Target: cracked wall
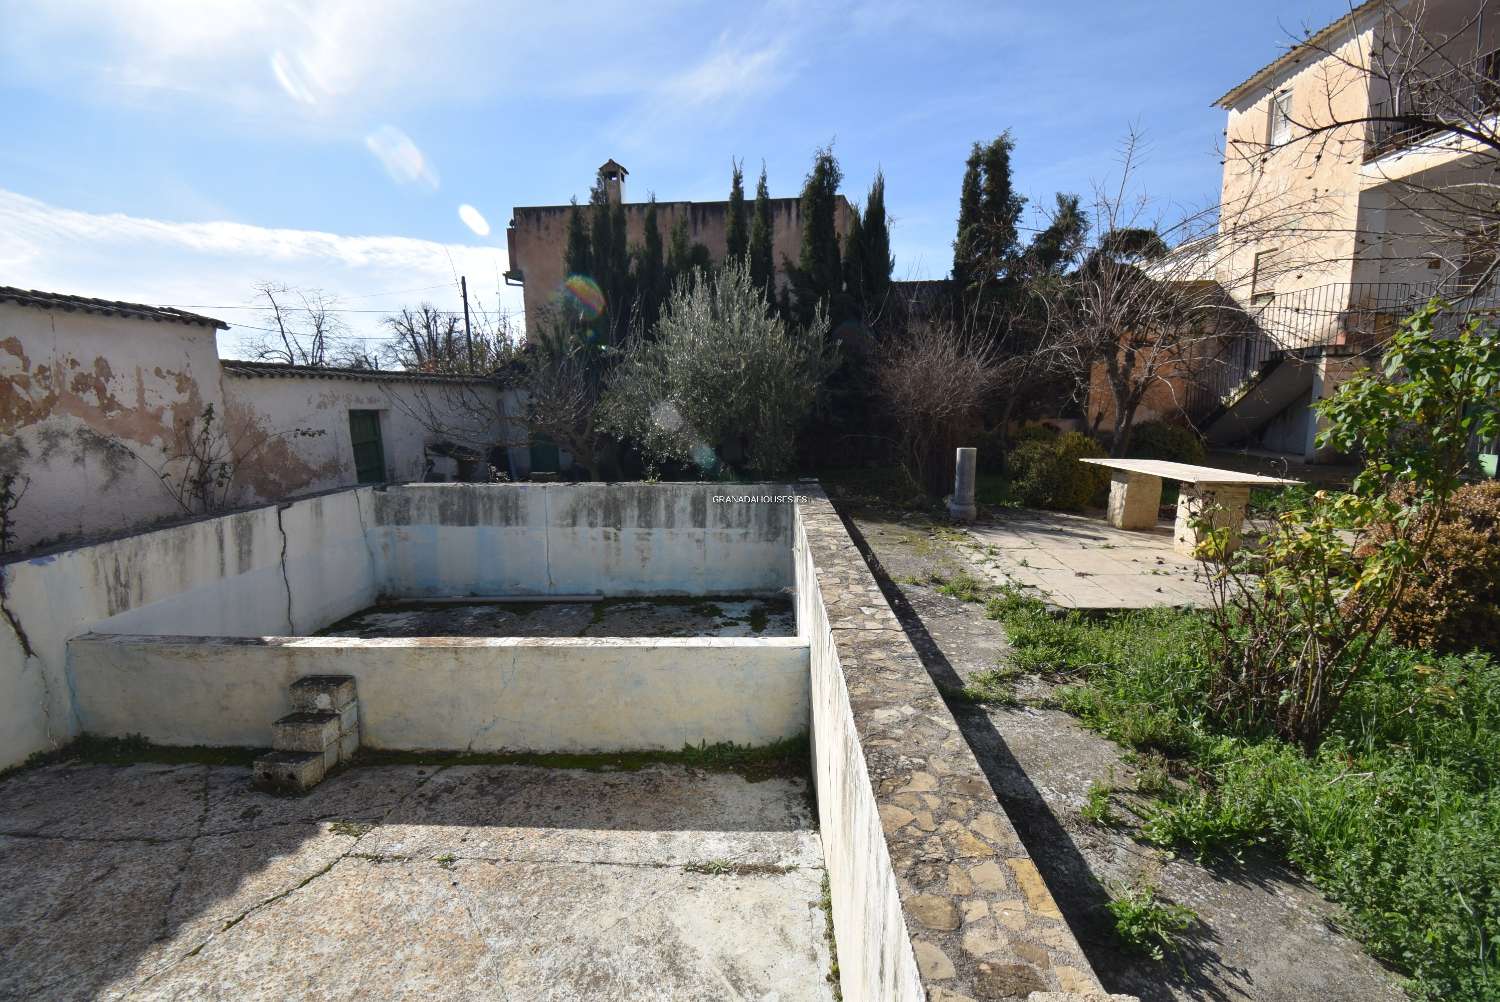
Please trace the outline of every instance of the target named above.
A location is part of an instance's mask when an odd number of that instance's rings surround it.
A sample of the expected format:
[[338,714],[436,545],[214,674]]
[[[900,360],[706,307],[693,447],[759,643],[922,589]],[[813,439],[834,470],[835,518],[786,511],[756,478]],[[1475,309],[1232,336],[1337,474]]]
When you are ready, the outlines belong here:
[[136,527],[180,514],[178,505],[163,487],[159,473],[181,437],[210,404],[221,414],[223,406],[214,330],[208,326],[149,321],[0,303],[0,473],[15,472],[29,482],[14,518],[17,550]]

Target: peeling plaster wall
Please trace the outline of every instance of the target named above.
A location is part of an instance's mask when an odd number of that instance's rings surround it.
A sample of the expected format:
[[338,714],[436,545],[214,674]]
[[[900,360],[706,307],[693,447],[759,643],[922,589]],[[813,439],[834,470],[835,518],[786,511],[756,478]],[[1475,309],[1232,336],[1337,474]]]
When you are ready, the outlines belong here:
[[469,484],[407,485],[376,493],[373,540],[384,594],[404,597],[519,594],[722,594],[778,591],[792,585],[791,546],[793,504],[747,499],[787,497],[795,492],[789,485],[592,483],[487,485]]
[[0,474],[13,471],[30,480],[14,518],[17,550],[137,527],[182,513],[162,484],[158,472],[179,439],[211,404],[221,416],[223,405],[214,330],[206,326],[89,314],[0,303]]
[[[160,634],[193,631],[232,637],[311,632],[371,604],[376,596],[373,556],[363,533],[372,509],[371,490],[366,488],[198,521],[0,566],[4,619],[0,623],[0,768],[16,764],[34,752],[57,746],[80,732],[65,660],[68,639],[91,631]],[[149,697],[170,706],[170,693],[152,692]]]
[[83,728],[90,733],[115,736],[138,733],[159,744],[269,746],[272,721],[291,711],[286,686],[307,674],[350,674],[356,678],[362,744],[383,749],[551,752],[676,751],[686,746],[727,741],[757,746],[805,735],[808,725],[808,657],[806,644],[795,638],[424,638],[376,639],[277,637],[251,639],[89,635],[69,642],[69,662]]
[[377,378],[365,380],[298,375],[248,376],[225,370],[224,388],[231,434],[248,453],[236,476],[245,500],[271,500],[293,494],[327,490],[358,483],[348,421],[351,409],[379,411],[388,481],[421,481],[425,474],[425,449],[429,444],[446,441],[483,451],[498,441],[525,437],[517,428],[501,431],[499,389],[483,383],[429,383]]

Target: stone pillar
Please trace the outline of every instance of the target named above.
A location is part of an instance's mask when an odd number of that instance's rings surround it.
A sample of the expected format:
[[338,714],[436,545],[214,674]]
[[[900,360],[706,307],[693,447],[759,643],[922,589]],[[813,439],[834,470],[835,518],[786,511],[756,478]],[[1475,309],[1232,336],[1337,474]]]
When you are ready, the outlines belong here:
[[1161,502],[1162,481],[1159,477],[1131,471],[1116,470],[1112,472],[1112,477],[1107,510],[1107,519],[1112,526],[1123,529],[1151,529],[1156,526]]
[[977,517],[977,510],[975,500],[975,484],[977,457],[977,449],[970,447],[961,447],[956,450],[955,477],[955,486],[953,495],[949,499],[948,506],[949,516],[958,521],[971,522]]
[[1223,556],[1228,556],[1238,548],[1250,490],[1249,486],[1237,485],[1196,486],[1184,482],[1179,495],[1173,547],[1177,552],[1190,556],[1199,556],[1198,548],[1209,530],[1228,529]]

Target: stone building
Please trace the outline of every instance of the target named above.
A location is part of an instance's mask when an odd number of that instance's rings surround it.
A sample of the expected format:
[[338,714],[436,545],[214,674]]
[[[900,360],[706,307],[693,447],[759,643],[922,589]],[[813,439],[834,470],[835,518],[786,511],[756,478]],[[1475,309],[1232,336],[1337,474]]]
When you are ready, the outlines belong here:
[[[530,330],[542,310],[560,290],[565,277],[564,260],[571,203],[546,206],[515,206],[507,234],[510,269],[505,277],[513,284],[523,285],[526,324]],[[726,232],[729,204],[727,200],[705,202],[683,201],[657,201],[657,223],[664,245],[679,220],[685,220],[689,241],[706,246],[713,261],[721,261],[727,253]],[[799,198],[770,198],[773,231],[773,260],[779,283],[785,283],[784,262],[798,260],[803,232]],[[611,201],[624,203],[628,245],[635,248],[644,242],[644,223],[648,202],[625,202],[626,169],[610,158],[597,170]],[[841,194],[837,200],[835,223],[840,234],[846,234],[851,220],[850,205]],[[747,192],[747,215],[753,208],[754,190]]]

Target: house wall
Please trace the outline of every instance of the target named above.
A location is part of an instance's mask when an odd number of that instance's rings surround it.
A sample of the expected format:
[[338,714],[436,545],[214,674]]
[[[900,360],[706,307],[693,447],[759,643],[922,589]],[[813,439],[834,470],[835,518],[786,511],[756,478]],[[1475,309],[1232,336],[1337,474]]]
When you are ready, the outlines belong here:
[[[550,304],[565,278],[564,259],[571,206],[516,207],[507,233],[510,267],[524,276],[524,304],[528,329],[534,330],[542,310]],[[729,202],[657,202],[657,223],[665,246],[679,219],[685,221],[690,243],[704,243],[715,262],[727,256],[726,230]],[[799,259],[802,227],[799,198],[770,199],[773,234],[773,263],[779,274],[784,259]],[[644,244],[646,202],[624,204],[628,246],[635,247]],[[841,236],[847,233],[852,218],[847,201],[840,195],[836,207],[835,224]],[[753,205],[753,199],[747,203],[747,214]]]
[[11,519],[16,551],[134,528],[183,513],[164,486],[158,472],[209,406],[221,420],[224,412],[214,331],[211,326],[100,315],[0,302],[0,474],[16,473],[25,492]]
[[[484,382],[424,382],[377,376],[361,379],[304,374],[246,375],[225,369],[224,390],[231,438],[247,455],[236,474],[241,497],[247,500],[266,500],[354,485],[357,479],[349,422],[351,410],[378,410],[388,481],[422,480],[426,472],[428,446],[443,440],[485,453],[494,444],[524,440],[524,433],[500,420],[500,390]],[[438,465],[451,471],[452,463],[438,458]]]
[[1368,75],[1354,67],[1362,64],[1374,30],[1369,24],[1353,26],[1326,45],[1338,54],[1337,59],[1313,53],[1280,71],[1237,100],[1228,110],[1219,233],[1229,237],[1232,249],[1216,264],[1215,277],[1243,305],[1249,308],[1255,254],[1260,251],[1278,251],[1269,284],[1278,294],[1351,280],[1359,224],[1360,168],[1365,152],[1366,126],[1350,126],[1315,142],[1298,143],[1263,153],[1269,134],[1272,94],[1286,89],[1292,93],[1292,120],[1304,123],[1358,119],[1366,116],[1371,95]]
[[[20,762],[32,753],[61,745],[79,733],[71,679],[66,670],[66,641],[88,632],[165,634],[193,631],[227,637],[312,632],[372,604],[378,594],[374,559],[363,532],[371,517],[371,490],[367,488],[234,513],[5,564],[0,573],[0,769]],[[171,694],[158,692],[151,696],[169,706]]]
[[362,745],[383,749],[541,752],[675,751],[723,741],[758,747],[803,736],[808,729],[808,656],[806,643],[795,638],[443,638],[359,639],[327,637],[162,637],[94,634],[69,642],[69,667],[82,728],[94,735],[140,734],[160,744],[268,747],[272,722],[291,711],[287,686],[304,675],[347,674],[356,678]]

